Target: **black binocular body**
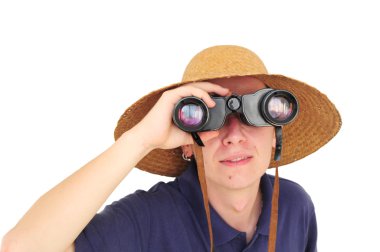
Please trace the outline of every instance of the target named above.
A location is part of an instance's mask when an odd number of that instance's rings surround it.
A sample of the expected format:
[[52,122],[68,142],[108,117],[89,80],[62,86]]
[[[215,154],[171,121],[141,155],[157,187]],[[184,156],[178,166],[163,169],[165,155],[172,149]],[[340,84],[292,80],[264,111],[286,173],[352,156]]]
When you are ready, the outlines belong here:
[[282,126],[287,124],[294,120],[298,113],[298,102],[296,98],[291,92],[284,90],[277,90],[269,88],[265,88],[257,91],[251,94],[224,96],[226,97],[216,96],[210,96],[217,104],[212,108],[208,108],[202,99],[193,96],[185,97],[178,101],[174,108],[173,115],[173,122],[182,130],[189,132],[200,132],[220,129],[224,124],[227,116],[233,113],[237,113],[243,123],[252,126],[260,127],[265,126]]

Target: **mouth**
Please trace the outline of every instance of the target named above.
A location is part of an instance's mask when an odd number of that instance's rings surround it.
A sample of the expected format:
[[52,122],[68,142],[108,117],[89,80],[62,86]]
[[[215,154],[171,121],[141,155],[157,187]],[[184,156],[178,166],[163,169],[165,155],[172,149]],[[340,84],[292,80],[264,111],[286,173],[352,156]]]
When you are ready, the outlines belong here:
[[234,167],[244,165],[250,162],[253,158],[252,156],[248,155],[235,155],[233,156],[232,156],[220,161],[220,163],[221,163],[227,166],[230,166]]

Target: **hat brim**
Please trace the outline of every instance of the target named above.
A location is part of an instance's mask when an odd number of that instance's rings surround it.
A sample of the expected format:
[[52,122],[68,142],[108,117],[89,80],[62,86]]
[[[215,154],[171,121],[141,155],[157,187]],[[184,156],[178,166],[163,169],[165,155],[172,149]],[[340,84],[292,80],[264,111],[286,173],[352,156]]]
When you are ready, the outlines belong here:
[[[269,87],[275,89],[283,89],[292,92],[296,97],[299,103],[299,113],[296,119],[291,123],[283,127],[283,146],[281,158],[278,165],[282,166],[296,161],[305,157],[316,151],[332,139],[338,132],[341,127],[342,122],[338,111],[332,102],[322,93],[315,88],[302,82],[282,75],[268,74],[259,74],[253,75],[247,74],[246,76],[251,76],[261,80]],[[186,168],[186,162],[182,158],[182,149],[179,147],[171,150],[156,149],[152,151],[141,160],[135,167],[151,173],[167,176],[179,176]],[[165,91],[175,88],[189,82],[189,81],[170,85],[152,92],[141,98],[126,110],[120,118],[114,133],[115,141],[124,133],[141,121]],[[273,159],[273,151],[272,154],[272,160],[268,168],[276,167]],[[200,79],[190,81],[190,82],[205,81]],[[226,78],[234,76],[220,76],[220,78]]]

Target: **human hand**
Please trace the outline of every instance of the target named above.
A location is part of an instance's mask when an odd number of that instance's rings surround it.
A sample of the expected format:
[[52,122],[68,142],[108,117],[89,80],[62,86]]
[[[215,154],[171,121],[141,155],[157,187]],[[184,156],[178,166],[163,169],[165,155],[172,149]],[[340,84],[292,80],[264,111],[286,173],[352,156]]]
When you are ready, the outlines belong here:
[[[202,99],[208,107],[212,108],[215,104],[208,93],[214,93],[223,96],[228,94],[229,90],[218,85],[207,82],[197,82],[195,83],[187,84],[171,90],[165,91],[157,102],[149,112],[135,127],[131,129],[134,134],[139,134],[142,143],[146,148],[151,149],[159,148],[164,149],[172,149],[184,145],[193,144],[193,140],[190,134],[181,130],[172,123],[172,115],[175,104],[182,98],[188,96],[195,96]],[[204,142],[205,142],[218,135],[218,131],[209,131],[207,132],[200,132],[199,135]]]

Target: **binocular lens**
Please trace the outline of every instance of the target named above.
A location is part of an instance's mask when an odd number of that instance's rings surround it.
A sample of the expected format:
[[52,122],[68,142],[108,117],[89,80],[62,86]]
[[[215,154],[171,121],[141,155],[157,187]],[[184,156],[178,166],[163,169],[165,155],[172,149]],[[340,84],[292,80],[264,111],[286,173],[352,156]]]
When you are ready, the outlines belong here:
[[199,126],[202,122],[202,121],[204,114],[202,109],[199,105],[193,104],[187,104],[178,110],[178,118],[181,124],[185,126],[186,127],[195,127]]
[[290,122],[295,118],[298,113],[298,103],[294,95],[288,91],[282,90],[274,90],[269,92],[264,98],[262,102],[262,111],[265,119],[273,125],[284,125]]
[[205,103],[200,99],[196,97],[184,97],[179,101],[175,107],[175,111],[173,113],[173,120],[176,125],[181,129],[188,132],[196,132],[202,129],[206,122],[209,116],[208,113],[208,109]]
[[272,97],[268,103],[268,111],[271,117],[276,120],[281,121],[287,120],[292,113],[293,109],[293,104],[283,97]]

